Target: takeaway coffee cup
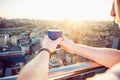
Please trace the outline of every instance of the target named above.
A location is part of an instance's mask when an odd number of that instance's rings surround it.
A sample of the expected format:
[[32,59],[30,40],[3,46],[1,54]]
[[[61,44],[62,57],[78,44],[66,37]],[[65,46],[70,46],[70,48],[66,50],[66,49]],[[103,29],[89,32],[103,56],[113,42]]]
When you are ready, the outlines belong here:
[[[48,36],[51,40],[55,40],[59,38],[60,37],[62,37],[63,30],[61,30],[49,29],[48,32]],[[57,48],[60,48],[60,45],[58,45]]]

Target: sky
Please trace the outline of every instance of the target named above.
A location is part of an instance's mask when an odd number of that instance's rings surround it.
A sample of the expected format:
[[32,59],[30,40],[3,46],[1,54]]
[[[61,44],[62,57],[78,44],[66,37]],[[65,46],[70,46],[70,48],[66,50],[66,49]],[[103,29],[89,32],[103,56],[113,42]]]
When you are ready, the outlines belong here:
[[110,20],[114,19],[110,16],[110,13],[112,5],[113,0],[0,0],[0,15],[1,17],[12,18],[24,18],[37,19],[41,19],[58,20],[90,20],[106,20],[110,19]]

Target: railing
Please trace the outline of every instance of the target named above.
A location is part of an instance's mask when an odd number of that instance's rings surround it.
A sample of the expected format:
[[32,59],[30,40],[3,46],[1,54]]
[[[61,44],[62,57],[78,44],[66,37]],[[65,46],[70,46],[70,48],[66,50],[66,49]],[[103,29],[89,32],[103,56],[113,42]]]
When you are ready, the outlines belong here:
[[[102,67],[101,65],[94,62],[86,62],[82,63],[84,62],[76,64],[75,64],[62,67],[51,70],[49,72],[48,80],[54,80],[58,79],[65,80],[68,78],[77,77],[77,76],[83,78],[83,77],[87,77],[95,75],[95,74],[104,72],[106,69],[103,65]],[[80,78],[78,79],[79,80],[80,80]],[[76,80],[77,80],[77,79],[73,79]],[[82,78],[81,80],[83,80]]]
[[[104,72],[106,69],[105,67],[98,64],[94,62],[83,62],[85,63],[80,63],[66,66],[58,68],[52,69],[49,70],[48,79],[46,80],[59,80],[57,79],[62,80],[69,80],[69,78],[75,78],[71,80],[83,80],[87,77],[89,77],[95,75],[95,74]],[[8,77],[0,78],[0,80],[16,80],[16,79],[18,75],[16,76],[12,76]]]

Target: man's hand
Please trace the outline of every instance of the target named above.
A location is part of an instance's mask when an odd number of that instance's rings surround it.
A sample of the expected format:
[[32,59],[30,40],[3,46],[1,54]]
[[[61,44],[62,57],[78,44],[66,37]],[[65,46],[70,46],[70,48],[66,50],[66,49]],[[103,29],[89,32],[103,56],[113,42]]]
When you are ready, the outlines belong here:
[[61,45],[61,49],[62,49],[70,53],[74,53],[74,47],[75,49],[74,45],[76,44],[72,43],[74,42],[68,39],[64,36],[63,35],[63,39],[60,44]]
[[45,37],[45,40],[43,42],[42,47],[45,48],[49,49],[51,52],[55,52],[54,51],[59,43],[62,41],[62,38],[58,38],[57,40],[52,40],[47,37],[49,36]]

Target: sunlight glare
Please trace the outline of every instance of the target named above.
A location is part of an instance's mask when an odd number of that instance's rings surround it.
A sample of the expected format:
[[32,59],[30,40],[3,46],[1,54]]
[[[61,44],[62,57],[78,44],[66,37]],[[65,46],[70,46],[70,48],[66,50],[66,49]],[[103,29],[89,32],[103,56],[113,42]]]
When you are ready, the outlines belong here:
[[[112,3],[112,0],[94,0],[3,0],[0,4],[0,8],[2,12],[3,13],[0,13],[1,16],[5,16],[9,18],[16,18],[16,17],[37,19],[51,19],[67,20],[65,19],[72,20],[78,20],[87,19],[91,20],[98,19],[107,19],[111,17],[109,16]],[[7,15],[4,15],[5,14]]]

